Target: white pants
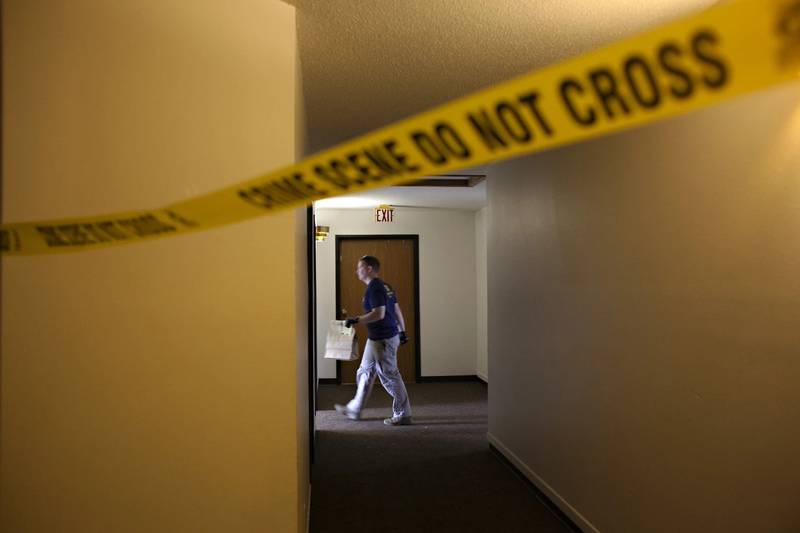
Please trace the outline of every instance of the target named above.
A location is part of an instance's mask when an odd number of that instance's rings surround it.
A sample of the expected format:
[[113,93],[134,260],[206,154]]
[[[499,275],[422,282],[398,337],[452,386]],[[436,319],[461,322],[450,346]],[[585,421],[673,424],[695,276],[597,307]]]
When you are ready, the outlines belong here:
[[377,375],[383,387],[393,397],[393,416],[402,417],[411,417],[411,411],[407,391],[397,365],[396,355],[400,336],[396,335],[392,338],[380,340],[367,340],[361,363],[356,375],[357,387],[356,395],[347,405],[348,409],[359,413],[366,403]]

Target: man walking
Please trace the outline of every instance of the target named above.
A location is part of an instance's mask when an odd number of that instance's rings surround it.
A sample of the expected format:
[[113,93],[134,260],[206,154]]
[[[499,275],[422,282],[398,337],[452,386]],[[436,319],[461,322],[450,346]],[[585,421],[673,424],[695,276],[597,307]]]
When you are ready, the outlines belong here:
[[356,272],[358,279],[367,285],[363,303],[366,314],[345,319],[345,326],[352,327],[359,322],[367,324],[368,338],[362,360],[356,375],[357,389],[355,397],[346,405],[335,404],[336,410],[351,419],[358,420],[371,391],[376,375],[385,389],[393,398],[393,416],[384,420],[384,424],[393,426],[411,424],[410,404],[407,391],[397,366],[397,348],[408,341],[406,335],[403,315],[392,288],[378,277],[380,266],[379,260],[372,256],[364,256],[358,262]]

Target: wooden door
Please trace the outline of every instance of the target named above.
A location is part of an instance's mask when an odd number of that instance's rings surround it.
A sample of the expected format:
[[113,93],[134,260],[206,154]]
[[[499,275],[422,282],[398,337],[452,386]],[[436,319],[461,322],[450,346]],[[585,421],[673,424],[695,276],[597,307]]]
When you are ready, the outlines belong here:
[[[398,366],[405,383],[414,383],[416,374],[416,358],[418,342],[417,313],[417,242],[416,236],[398,238],[394,237],[378,236],[368,238],[337,236],[337,243],[339,264],[337,285],[338,319],[364,314],[363,301],[366,285],[357,279],[355,271],[359,259],[365,255],[377,256],[381,264],[379,277],[394,289],[405,320],[406,332],[410,340],[398,349]],[[361,359],[352,362],[338,361],[340,382],[347,384],[355,383],[356,372]],[[357,329],[359,340],[359,353],[363,354],[367,336],[366,325],[358,324]]]

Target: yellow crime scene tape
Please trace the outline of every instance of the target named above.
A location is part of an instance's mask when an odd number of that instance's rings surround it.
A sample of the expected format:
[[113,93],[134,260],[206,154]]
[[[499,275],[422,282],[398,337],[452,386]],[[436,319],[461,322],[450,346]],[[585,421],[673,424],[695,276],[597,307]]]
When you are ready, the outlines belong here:
[[741,0],[727,3],[561,63],[494,86],[375,131],[312,156],[290,166],[230,187],[158,209],[83,218],[4,224],[0,228],[0,249],[5,256],[43,254],[94,249],[208,229],[303,205],[322,198],[405,182],[421,177],[484,164],[586,140],[677,115],[800,77],[800,0]]

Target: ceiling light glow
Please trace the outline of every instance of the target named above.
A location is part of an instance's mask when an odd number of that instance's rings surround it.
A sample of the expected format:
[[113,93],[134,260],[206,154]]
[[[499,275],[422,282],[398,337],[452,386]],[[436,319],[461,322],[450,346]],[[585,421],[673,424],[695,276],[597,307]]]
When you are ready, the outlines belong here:
[[314,203],[315,207],[324,209],[341,208],[345,209],[352,208],[373,208],[384,203],[383,201],[371,198],[348,196],[342,196],[338,197],[330,198],[320,200]]

